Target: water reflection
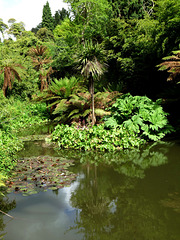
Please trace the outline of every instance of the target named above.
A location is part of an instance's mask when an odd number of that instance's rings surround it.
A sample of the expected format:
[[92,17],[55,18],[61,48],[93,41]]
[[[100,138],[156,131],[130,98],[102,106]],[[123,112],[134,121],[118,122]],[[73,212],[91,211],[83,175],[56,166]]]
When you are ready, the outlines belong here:
[[[0,239],[4,239],[3,238],[6,234],[6,232],[4,232],[4,229],[6,225],[5,224],[3,220],[3,214],[2,212],[7,213],[8,212],[12,209],[16,207],[16,203],[15,200],[10,201],[9,198],[3,198],[1,195],[0,197],[0,210],[2,211],[0,214]],[[8,219],[9,221],[12,219]]]
[[180,166],[179,156],[180,152],[180,146],[176,144],[161,143],[154,145],[150,145],[139,151],[127,151],[122,153],[100,154],[79,153],[75,151],[61,151],[59,154],[64,157],[77,160],[76,166],[70,169],[79,175],[76,180],[68,187],[55,191],[42,192],[36,195],[25,197],[18,195],[9,195],[10,200],[16,199],[17,207],[9,212],[15,219],[6,225],[5,231],[7,232],[5,240],[17,240],[21,239],[26,240],[50,240],[56,240],[60,239],[67,240],[104,240],[109,239],[116,240],[127,240],[131,239],[146,240],[179,240],[180,232],[180,212],[173,210],[179,208],[180,190],[179,178]]
[[167,153],[169,148],[172,147],[173,143],[167,142],[158,142],[150,144],[143,148],[144,149],[127,150],[116,152],[85,152],[61,150],[60,153],[63,157],[64,154],[70,158],[78,159],[81,163],[86,164],[94,164],[98,166],[100,164],[105,164],[113,167],[115,171],[130,177],[144,178],[145,174],[145,170],[151,167],[155,167],[160,166],[168,163]]
[[[81,168],[81,178],[79,179],[79,183],[76,189],[72,194],[71,199],[72,206],[81,210],[75,220],[75,226],[70,228],[69,230],[75,229],[79,232],[83,233],[84,239],[88,240],[101,239],[120,239],[127,240],[132,239],[150,240],[148,239],[160,240],[179,239],[180,231],[178,226],[180,223],[180,216],[172,212],[168,212],[164,200],[163,205],[161,200],[170,190],[166,180],[171,181],[171,191],[175,179],[171,180],[168,177],[168,165],[164,165],[164,168],[159,168],[158,171],[151,169],[152,174],[148,175],[144,180],[139,179],[132,169],[125,176],[122,171],[114,172],[113,168],[99,166],[86,164],[82,170]],[[142,164],[141,170],[145,170],[151,166],[158,166],[167,162],[167,156],[163,155],[164,148],[158,155],[153,146],[153,152],[147,151],[149,156],[151,157],[148,164]],[[139,167],[140,165],[136,158],[133,162],[134,164],[137,162]],[[176,226],[172,226],[175,218],[176,220]],[[147,156],[143,150],[141,156]],[[178,175],[174,176],[177,181]],[[161,159],[160,163],[158,163],[158,159]],[[176,189],[179,193],[180,188]],[[129,155],[130,159],[133,155]],[[176,205],[178,199],[176,197]],[[174,202],[168,203],[172,205]],[[144,171],[142,176],[145,176]],[[168,152],[165,150],[164,154]]]
[[[17,240],[21,239],[26,240],[46,240],[53,239],[51,240],[60,239],[73,239],[74,231],[64,234],[69,225],[73,224],[76,214],[77,210],[71,207],[68,200],[67,196],[67,192],[66,188],[60,191],[58,196],[51,191],[47,191],[46,193],[42,192],[38,194],[27,197],[23,197],[22,195],[18,195],[10,194],[9,197],[11,198],[15,198],[17,205],[16,209],[12,210],[11,214],[14,218],[14,220],[8,223],[5,230],[7,233],[5,239],[12,240]],[[4,222],[7,222],[7,216],[4,217]],[[71,191],[74,188],[71,186]]]

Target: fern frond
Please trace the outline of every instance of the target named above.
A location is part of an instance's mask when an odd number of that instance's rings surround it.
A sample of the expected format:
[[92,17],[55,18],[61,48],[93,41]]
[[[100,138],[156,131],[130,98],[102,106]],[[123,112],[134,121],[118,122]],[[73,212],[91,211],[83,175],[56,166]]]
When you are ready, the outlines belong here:
[[82,115],[83,118],[84,116],[84,118],[92,112],[92,110],[90,109],[86,109]]
[[79,109],[75,109],[72,111],[71,112],[68,116],[68,117],[72,117],[72,115],[79,113]]
[[66,99],[62,99],[58,104],[55,109],[53,113],[54,114],[59,114],[59,113],[67,110],[68,106],[66,104],[67,99],[66,101]]
[[104,116],[111,115],[111,112],[103,110],[104,109],[99,109],[95,108],[95,112],[96,116],[103,117]]

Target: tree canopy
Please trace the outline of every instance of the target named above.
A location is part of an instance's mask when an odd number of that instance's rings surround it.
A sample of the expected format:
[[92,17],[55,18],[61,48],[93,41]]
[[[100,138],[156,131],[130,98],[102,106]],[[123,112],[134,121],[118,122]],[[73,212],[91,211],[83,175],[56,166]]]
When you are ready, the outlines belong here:
[[[101,72],[99,67],[104,63],[108,64],[108,69],[103,74],[99,74],[99,80],[94,82],[94,93],[105,90],[125,93],[129,92],[134,95],[145,95],[155,99],[164,94],[168,88],[173,88],[178,91],[179,74],[176,74],[176,81],[166,82],[168,77],[175,76],[174,72],[176,69],[172,67],[173,62],[166,59],[162,64],[162,59],[168,56],[172,56],[172,52],[180,50],[180,2],[175,0],[132,0],[128,1],[122,0],[63,0],[68,3],[69,9],[57,9],[53,16],[51,12],[51,8],[48,1],[42,8],[42,21],[29,32],[25,30],[23,22],[18,22],[12,18],[6,23],[0,18],[0,31],[2,35],[2,40],[0,45],[1,51],[5,47],[10,48],[12,53],[16,52],[16,59],[23,59],[22,64],[26,70],[21,82],[14,81],[12,88],[12,92],[8,90],[9,94],[16,91],[22,95],[23,89],[29,88],[28,92],[28,96],[33,88],[36,93],[38,89],[44,89],[41,85],[40,75],[59,80],[65,77],[77,77],[83,86],[87,87],[87,82],[96,75],[97,71]],[[52,60],[43,63],[43,67],[38,69],[28,54],[30,49],[37,49],[38,45],[47,49],[47,58]],[[105,52],[103,61],[99,61],[95,53],[92,58],[87,54],[86,47],[88,42],[92,44],[92,49],[99,48],[101,52]],[[169,67],[170,75],[165,71],[158,71],[157,65],[161,64],[165,67]],[[3,87],[4,78],[2,73],[0,76],[0,86]],[[81,61],[81,71],[78,67],[78,56]],[[54,70],[49,72],[48,69]]]

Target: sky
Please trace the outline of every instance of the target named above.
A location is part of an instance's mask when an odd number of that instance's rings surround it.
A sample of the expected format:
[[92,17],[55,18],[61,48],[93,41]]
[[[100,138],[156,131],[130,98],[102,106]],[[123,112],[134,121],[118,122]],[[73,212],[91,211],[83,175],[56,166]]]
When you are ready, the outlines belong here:
[[[28,32],[29,31],[34,27],[36,27],[42,20],[42,16],[43,6],[46,4],[47,0],[0,0],[0,18],[4,20],[2,21],[7,24],[9,19],[12,18],[16,19],[17,22],[21,22],[21,21],[25,23],[25,28]],[[64,7],[65,9],[69,9],[68,8],[67,4],[62,1],[64,0],[48,0],[51,10],[53,16],[55,12],[55,11],[60,10]]]

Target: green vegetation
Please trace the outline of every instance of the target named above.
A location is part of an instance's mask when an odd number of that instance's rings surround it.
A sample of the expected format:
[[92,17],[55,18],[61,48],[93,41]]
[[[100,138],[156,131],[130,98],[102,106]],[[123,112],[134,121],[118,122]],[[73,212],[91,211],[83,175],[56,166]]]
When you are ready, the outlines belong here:
[[126,148],[131,148],[138,147],[144,142],[142,139],[138,138],[137,134],[132,131],[128,130],[129,129],[122,128],[107,130],[105,129],[103,124],[99,125],[88,128],[77,128],[76,126],[60,125],[57,126],[52,134],[52,140],[58,142],[58,146],[61,148],[70,148],[84,150],[91,150],[112,151],[121,149]]
[[46,106],[43,104],[35,104],[28,102],[22,102],[19,100],[14,100],[14,98],[6,99],[3,95],[1,90],[0,101],[0,157],[0,171],[5,174],[6,174],[12,170],[16,164],[16,154],[23,146],[22,142],[18,138],[19,132],[28,127],[34,124],[38,124],[42,123],[47,120],[48,114],[47,116]]
[[54,28],[54,20],[52,16],[50,7],[48,2],[47,1],[43,8],[42,23],[42,27],[45,28],[46,28],[52,31]]
[[64,158],[53,157],[47,156],[37,156],[39,157],[25,158],[18,160],[18,165],[12,177],[8,181],[8,192],[12,192],[15,191],[16,193],[20,192],[24,195],[28,195],[35,194],[41,191],[48,189],[56,190],[63,187],[70,185],[71,181],[75,179],[76,175],[68,171],[68,167],[72,165],[72,161]]
[[155,141],[159,140],[172,131],[172,127],[168,123],[166,116],[167,115],[159,104],[159,99],[155,102],[146,97],[134,96],[127,94],[116,100],[116,102],[109,108],[111,115],[105,118],[105,125],[101,124],[101,125],[91,127],[89,126],[80,127],[75,125],[70,127],[66,125],[58,125],[55,130],[52,134],[52,140],[57,141],[60,148],[71,148],[87,150],[105,150],[112,151],[120,149],[140,147],[144,143],[148,140],[152,140]]
[[135,96],[134,97],[128,94],[125,94],[114,103],[110,109],[112,115],[106,120],[105,125],[110,128],[117,128],[122,126],[123,128],[128,129],[135,133],[140,137],[147,140],[151,140],[156,141],[164,137],[168,133],[172,132],[172,127],[168,123],[167,117],[167,113],[165,113],[160,105],[161,101],[160,99],[155,102],[148,98],[147,97]]
[[69,10],[57,10],[53,17],[48,1],[43,7],[42,22],[30,31],[26,31],[23,22],[18,22],[14,19],[9,19],[8,25],[0,18],[0,30],[2,37],[0,44],[0,85],[2,91],[0,97],[0,170],[7,174],[16,164],[15,156],[18,150],[22,148],[22,144],[18,137],[18,132],[27,127],[34,124],[39,124],[50,119],[56,120],[58,125],[52,135],[51,139],[58,142],[59,148],[72,148],[84,150],[92,150],[114,151],[119,149],[139,147],[147,141],[157,141],[172,131],[171,123],[176,131],[180,124],[180,116],[177,107],[180,103],[179,55],[180,41],[179,35],[180,29],[180,1],[172,0],[141,1],[109,0],[65,0],[69,5]]
[[[3,189],[1,188],[6,186],[4,182],[5,181],[5,177],[0,173],[0,189]],[[3,195],[3,194],[0,190],[0,196]]]

